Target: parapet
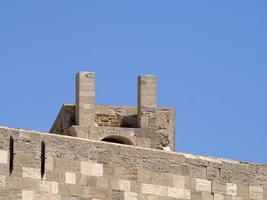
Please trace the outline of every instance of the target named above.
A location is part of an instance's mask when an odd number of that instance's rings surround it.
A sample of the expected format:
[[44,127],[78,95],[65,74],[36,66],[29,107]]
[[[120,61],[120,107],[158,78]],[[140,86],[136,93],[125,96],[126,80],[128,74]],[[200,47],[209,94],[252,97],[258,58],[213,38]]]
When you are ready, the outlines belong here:
[[59,135],[42,133],[4,127],[0,127],[0,199],[46,200],[99,200],[189,200],[267,200],[267,166],[222,159],[212,158],[145,148],[117,144]]
[[157,80],[156,76],[150,75],[140,75],[137,80],[138,96],[137,107],[121,106],[112,106],[96,105],[95,96],[95,73],[89,72],[79,72],[76,76],[76,104],[64,104],[61,109],[49,133],[51,133],[107,142],[126,144],[134,146],[171,151],[175,151],[175,110],[171,108],[159,108],[157,105]]
[[65,200],[164,200],[267,200],[267,165],[262,165],[237,161],[179,153],[162,151],[169,149],[174,150],[174,109],[158,108],[156,102],[156,76],[139,76],[138,81],[138,107],[114,106],[101,106],[95,104],[95,77],[94,73],[80,72],[77,76],[76,104],[64,104],[51,130],[53,134],[49,134],[4,127],[0,127],[0,199],[45,200],[43,199]]

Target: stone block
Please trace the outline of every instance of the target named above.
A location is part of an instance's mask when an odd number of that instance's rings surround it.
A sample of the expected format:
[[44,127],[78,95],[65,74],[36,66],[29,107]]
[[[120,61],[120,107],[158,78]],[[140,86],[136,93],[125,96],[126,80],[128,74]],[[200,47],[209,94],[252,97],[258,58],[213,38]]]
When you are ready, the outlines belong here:
[[190,190],[177,188],[172,187],[168,187],[168,197],[179,199],[186,199],[190,200]]
[[58,186],[58,193],[65,196],[70,196],[71,195],[70,188],[71,185],[69,184],[63,183],[59,183]]
[[148,116],[144,116],[140,115],[139,118],[139,126],[143,128],[148,127],[149,127],[149,123],[150,125],[149,121],[149,117]]
[[73,184],[71,185],[70,186],[70,193],[71,195],[80,197],[87,198],[89,195],[90,197],[90,187],[86,186],[82,186]]
[[182,176],[173,175],[173,187],[175,187],[183,189],[185,188],[185,178],[186,177]]
[[226,186],[226,194],[229,195],[236,196],[237,194],[237,185],[233,183],[227,183]]
[[40,189],[40,191],[49,193],[58,194],[58,182],[50,181],[40,181],[39,185]]
[[31,168],[32,166],[32,159],[33,155],[30,153],[16,153],[16,158],[14,160],[14,166],[19,167],[24,167]]
[[[108,200],[112,199],[112,190],[110,189],[104,189],[94,188],[90,188],[90,194],[91,198],[94,198],[102,200],[103,199],[110,199]],[[122,192],[123,198],[124,196]],[[85,196],[86,198],[89,196]]]
[[8,152],[3,150],[0,150],[0,163],[3,164],[7,164],[8,162]]
[[119,180],[119,190],[130,192],[131,186],[130,181],[126,180]]
[[162,196],[168,196],[168,187],[164,186],[149,184],[144,184],[143,182],[142,187],[142,193],[147,194]]
[[7,176],[6,179],[6,188],[7,188],[11,191],[19,189],[18,190],[38,191],[39,189],[39,180],[30,178],[17,177],[13,176]]
[[83,161],[81,161],[81,174],[84,174],[90,176],[103,176],[103,164],[96,163],[92,163]]
[[131,181],[131,187],[130,191],[135,193],[139,193],[137,194],[141,193],[141,183],[137,181]]
[[106,177],[97,177],[97,187],[100,188],[109,188],[109,179]]
[[163,173],[159,173],[143,170],[138,170],[137,178],[137,182],[138,181],[145,183],[152,183],[150,184],[157,183],[158,185],[167,186],[173,186],[174,182],[173,179],[173,175],[171,174]]
[[6,176],[0,175],[0,188],[5,188],[6,186]]
[[61,198],[61,200],[78,200],[78,198],[73,196],[68,196],[62,195]]
[[34,193],[34,200],[61,200],[61,196],[57,194],[46,193],[42,192],[37,192],[39,193]]
[[[8,190],[7,189],[6,194],[2,195],[4,196],[4,199],[2,200],[8,200],[6,199],[11,200],[21,200],[22,198],[22,191],[20,190],[14,189],[12,190]],[[1,197],[2,199],[2,196]]]
[[216,194],[215,192],[214,196],[214,200],[224,200],[224,195],[220,194]]
[[5,164],[0,164],[0,175],[8,175],[9,173],[9,166]]
[[185,176],[185,189],[194,190],[196,190],[196,179],[188,176]]
[[22,176],[25,178],[40,179],[41,179],[41,173],[40,169],[34,168],[23,167],[22,170],[23,168],[23,172]]
[[87,183],[89,187],[96,187],[97,185],[97,178],[99,177],[95,176],[87,176]]
[[203,179],[197,178],[196,181],[196,190],[199,191],[204,191],[211,192],[211,181],[209,181],[205,179]]
[[124,199],[127,200],[137,200],[137,193],[131,192],[124,192]]
[[113,177],[109,179],[109,188],[113,189],[114,190],[119,190],[119,182],[118,178],[115,178]]
[[48,181],[63,182],[65,181],[65,174],[63,170],[59,168],[55,168],[54,170],[47,170],[43,179]]
[[[76,184],[80,185],[89,186],[89,185],[92,186],[96,186],[96,177],[88,177],[87,175],[81,174],[77,174],[76,179]],[[90,180],[92,183],[92,179],[95,179],[95,185],[90,185]]]
[[214,193],[221,194],[225,195],[226,193],[226,183],[222,182],[218,180],[213,180],[212,183],[212,192]]
[[263,188],[259,186],[249,186],[249,198],[257,200],[263,200]]
[[193,190],[191,190],[190,193],[190,200],[201,200],[202,198],[202,192]]
[[249,198],[249,186],[246,184],[237,184],[237,195],[243,198]]
[[46,170],[53,170],[54,168],[54,159],[51,157],[47,157],[49,158],[46,158],[45,162],[45,166]]
[[66,172],[65,175],[65,183],[72,184],[76,184],[76,174],[74,173]]
[[34,192],[32,191],[22,190],[22,200],[35,200],[34,197]]

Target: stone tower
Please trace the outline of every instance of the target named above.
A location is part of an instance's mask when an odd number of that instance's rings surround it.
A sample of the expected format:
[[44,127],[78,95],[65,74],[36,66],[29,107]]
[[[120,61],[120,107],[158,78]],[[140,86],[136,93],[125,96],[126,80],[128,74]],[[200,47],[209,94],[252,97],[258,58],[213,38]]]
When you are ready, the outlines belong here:
[[76,75],[76,103],[63,105],[49,133],[43,133],[0,126],[0,200],[267,200],[267,165],[263,165],[218,158],[214,158],[174,152],[175,147],[174,130],[174,110],[169,108],[158,108],[156,101],[156,77],[144,75],[138,77],[138,87],[137,107],[95,105],[95,73],[81,72]]
[[95,74],[91,72],[79,72],[76,76],[76,105],[64,104],[59,114],[50,131],[52,133],[71,136],[88,139],[125,144],[135,146],[155,149],[168,150],[168,151],[175,150],[175,139],[174,122],[175,113],[174,109],[168,108],[157,108],[157,81],[155,76],[149,75],[142,75],[138,77],[137,84],[138,92],[137,103],[137,107],[119,106],[108,106],[96,105],[95,96]]

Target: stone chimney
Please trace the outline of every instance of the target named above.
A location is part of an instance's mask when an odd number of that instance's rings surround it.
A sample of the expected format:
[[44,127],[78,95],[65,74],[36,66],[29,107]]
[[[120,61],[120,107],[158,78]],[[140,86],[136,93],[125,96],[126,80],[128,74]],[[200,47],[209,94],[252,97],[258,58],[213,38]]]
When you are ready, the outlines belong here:
[[76,108],[75,106],[76,114],[76,125],[81,126],[94,126],[95,116],[95,73],[89,72],[78,72],[76,76]]
[[142,75],[138,77],[138,124],[139,128],[154,128],[156,127],[156,123],[157,97],[157,83],[156,76],[148,75]]

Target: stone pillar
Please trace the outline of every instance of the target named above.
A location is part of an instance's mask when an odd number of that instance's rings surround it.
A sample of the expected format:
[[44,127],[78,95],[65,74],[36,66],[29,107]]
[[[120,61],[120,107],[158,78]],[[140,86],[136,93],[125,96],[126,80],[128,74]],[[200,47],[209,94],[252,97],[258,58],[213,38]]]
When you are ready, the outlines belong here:
[[81,126],[94,126],[95,116],[95,73],[89,72],[79,72],[76,76],[76,125]]
[[156,113],[157,105],[156,101],[157,97],[157,85],[156,76],[148,75],[142,75],[138,77],[138,126],[141,128],[156,128]]

